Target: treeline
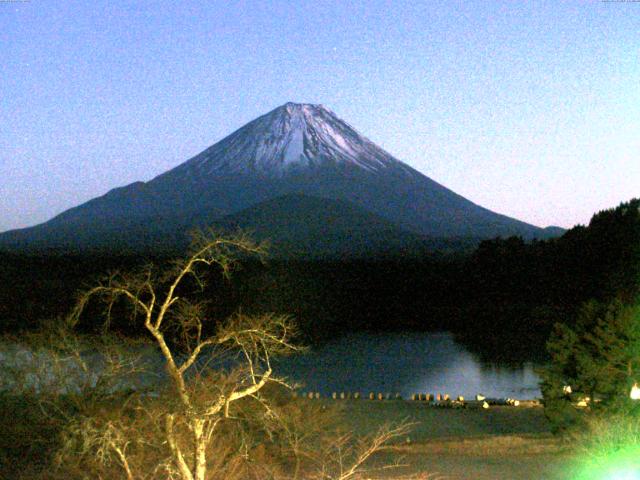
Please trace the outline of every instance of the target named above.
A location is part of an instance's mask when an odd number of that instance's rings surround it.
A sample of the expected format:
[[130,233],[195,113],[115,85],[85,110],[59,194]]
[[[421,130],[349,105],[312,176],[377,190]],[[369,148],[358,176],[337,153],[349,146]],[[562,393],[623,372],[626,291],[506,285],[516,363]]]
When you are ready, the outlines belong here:
[[[0,333],[15,333],[38,328],[53,318],[66,316],[76,304],[79,294],[116,273],[134,273],[150,264],[159,272],[169,269],[176,258],[180,258],[184,254],[143,256],[126,253],[120,254],[87,254],[73,253],[65,254],[58,252],[43,254],[27,254],[11,252],[0,252]],[[209,274],[207,291],[199,292],[201,298],[208,300],[213,318],[226,318],[238,305],[234,290],[229,288],[229,281],[221,277],[219,270]],[[115,329],[126,334],[136,330],[136,326],[130,326],[130,314],[123,305],[115,304],[111,311]],[[95,317],[96,327],[100,325],[103,309],[89,305],[89,316]],[[197,292],[201,289],[192,281],[186,283],[186,289]]]
[[[559,321],[571,322],[580,304],[591,299],[605,301],[617,297],[631,299],[637,294],[640,275],[640,200],[636,199],[612,209],[597,213],[588,225],[575,227],[556,239],[526,243],[520,238],[497,239],[482,242],[473,253],[464,257],[389,258],[373,260],[273,260],[266,263],[248,261],[228,280],[212,274],[207,291],[199,294],[209,301],[211,317],[219,319],[239,308],[249,313],[269,311],[292,314],[301,326],[308,342],[319,342],[345,331],[367,329],[388,331],[400,329],[451,330],[467,345],[488,357],[527,358],[544,355],[544,344],[554,324]],[[77,290],[91,285],[108,270],[130,270],[146,262],[164,263],[169,257],[144,258],[128,255],[54,255],[42,256],[1,253],[0,259],[0,327],[4,332],[33,327],[43,320],[67,313],[73,305]]]
[[599,212],[593,216],[588,226],[577,226],[568,231],[560,238],[526,244],[517,238],[501,239],[483,242],[465,264],[460,281],[465,293],[468,308],[466,328],[460,330],[461,336],[470,344],[479,343],[483,350],[498,356],[503,346],[506,351],[517,352],[522,349],[534,349],[545,355],[544,344],[556,322],[572,324],[575,320],[576,314],[584,302],[594,300],[605,303],[617,298],[623,301],[634,300],[639,293],[640,275],[640,199],[634,199],[615,208]]
[[67,314],[73,306],[79,290],[90,286],[100,277],[110,270],[134,268],[142,260],[124,255],[111,255],[91,256],[76,254],[23,254],[3,251],[0,255],[0,331],[16,333],[34,328],[41,322],[51,318]]
[[594,215],[588,226],[576,226],[559,238],[528,243],[517,237],[484,241],[472,254],[462,258],[409,260],[318,262],[291,261],[274,263],[266,267],[253,265],[236,277],[237,287],[243,291],[239,296],[245,308],[290,312],[297,317],[313,341],[333,336],[337,331],[369,329],[380,330],[405,329],[434,330],[445,329],[454,331],[460,341],[489,358],[521,359],[542,358],[546,355],[544,345],[555,322],[572,322],[581,305],[588,300],[607,302],[614,298],[630,300],[637,296],[640,277],[640,200],[636,199]]

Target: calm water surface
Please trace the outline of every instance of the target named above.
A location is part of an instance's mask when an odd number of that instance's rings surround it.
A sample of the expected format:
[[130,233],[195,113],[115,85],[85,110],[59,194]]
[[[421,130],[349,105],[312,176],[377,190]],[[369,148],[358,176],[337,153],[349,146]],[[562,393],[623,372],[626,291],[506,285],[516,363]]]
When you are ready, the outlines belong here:
[[277,366],[277,373],[304,384],[302,391],[317,391],[329,396],[332,392],[382,392],[399,393],[407,399],[414,393],[447,393],[454,397],[460,395],[470,398],[480,393],[488,397],[508,397],[522,399],[533,399],[541,396],[538,384],[539,380],[532,363],[516,365],[483,363],[454,340],[451,333],[422,333],[410,332],[392,334],[360,333],[346,335],[307,354],[294,356],[280,361]]

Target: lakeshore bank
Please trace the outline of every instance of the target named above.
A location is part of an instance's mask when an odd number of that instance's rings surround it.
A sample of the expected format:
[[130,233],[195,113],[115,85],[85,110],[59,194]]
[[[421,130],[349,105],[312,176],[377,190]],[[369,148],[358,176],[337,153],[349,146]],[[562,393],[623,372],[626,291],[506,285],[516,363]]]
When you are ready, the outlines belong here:
[[[488,409],[448,409],[428,407],[423,403],[403,400],[389,401],[347,400],[340,403],[344,426],[359,435],[373,434],[383,423],[408,421],[414,424],[410,434],[395,441],[392,448],[378,455],[373,463],[378,465],[392,463],[400,459],[400,463],[405,466],[387,472],[383,471],[372,474],[371,478],[395,479],[402,476],[419,479],[476,480],[508,479],[513,480],[569,480],[574,478],[575,468],[574,456],[567,445],[551,434],[551,430],[541,406],[493,406]],[[319,400],[336,403],[333,400]]]

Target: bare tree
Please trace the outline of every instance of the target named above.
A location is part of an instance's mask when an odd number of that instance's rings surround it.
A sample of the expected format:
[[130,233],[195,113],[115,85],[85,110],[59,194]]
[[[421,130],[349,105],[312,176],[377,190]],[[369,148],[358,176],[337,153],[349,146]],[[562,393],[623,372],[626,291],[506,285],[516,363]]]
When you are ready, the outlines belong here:
[[[100,477],[124,476],[128,480],[163,478],[182,480],[203,480],[213,478],[291,478],[291,466],[294,477],[346,480],[356,478],[366,461],[390,440],[406,433],[408,426],[387,427],[368,440],[357,441],[350,436],[326,431],[317,410],[309,410],[298,401],[286,400],[282,409],[267,387],[288,388],[286,381],[273,375],[272,358],[303,350],[295,342],[296,328],[289,317],[270,314],[252,316],[238,313],[216,326],[207,317],[206,304],[189,299],[193,287],[204,287],[206,269],[215,268],[227,276],[240,255],[264,255],[264,247],[241,235],[223,239],[210,233],[197,236],[186,259],[175,262],[168,271],[158,271],[153,265],[129,274],[113,273],[97,285],[82,293],[66,324],[72,328],[78,325],[90,302],[97,300],[106,306],[105,337],[115,306],[130,305],[133,322],[138,322],[160,354],[167,380],[149,392],[119,393],[113,382],[102,391],[105,402],[94,402],[67,425],[57,461],[67,469],[84,472],[87,465],[95,465]],[[137,372],[138,363],[129,365],[126,354],[118,351],[110,356],[111,372]],[[309,435],[307,420],[312,418],[318,427]],[[90,374],[83,354],[74,356]],[[261,449],[263,462],[256,460]]]
[[[151,266],[134,275],[112,274],[100,284],[83,293],[69,318],[73,325],[77,324],[90,299],[97,297],[106,303],[108,312],[118,300],[123,299],[130,303],[135,314],[141,314],[144,327],[160,350],[171,387],[178,400],[164,416],[164,434],[172,459],[165,465],[170,473],[184,480],[204,480],[207,474],[207,448],[222,419],[230,417],[230,406],[239,400],[255,396],[270,382],[284,382],[273,375],[271,360],[273,356],[300,350],[291,340],[295,330],[287,316],[268,315],[252,316],[236,314],[210,334],[206,336],[206,319],[204,306],[179,295],[180,288],[188,278],[203,286],[201,267],[219,267],[223,274],[228,274],[238,253],[263,254],[265,249],[244,236],[224,238],[201,234],[196,237],[187,260],[177,262],[168,274],[157,275]],[[114,424],[110,423],[103,436],[109,439],[104,445],[116,455],[130,480],[134,478],[126,458],[127,437],[118,434]],[[220,373],[198,374],[198,367],[228,355],[231,350],[239,351],[242,361],[236,364],[231,375],[226,376]],[[184,435],[178,434],[179,429],[186,429],[191,435],[190,441],[184,441]]]
[[329,404],[315,400],[298,399],[294,402],[288,402],[281,406],[271,405],[271,423],[266,425],[281,434],[283,446],[293,458],[293,466],[291,473],[291,480],[302,478],[316,480],[350,480],[364,476],[368,478],[380,470],[388,470],[399,466],[400,457],[394,464],[384,463],[377,468],[367,464],[373,455],[390,448],[389,442],[399,438],[405,438],[414,425],[406,420],[395,424],[383,424],[374,433],[358,436],[344,428],[344,413],[339,403],[333,402]]

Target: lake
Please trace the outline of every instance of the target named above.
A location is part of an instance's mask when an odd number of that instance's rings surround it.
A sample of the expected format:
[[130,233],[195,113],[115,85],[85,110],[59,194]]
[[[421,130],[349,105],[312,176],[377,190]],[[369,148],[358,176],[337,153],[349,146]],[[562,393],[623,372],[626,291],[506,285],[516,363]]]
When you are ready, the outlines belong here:
[[525,362],[518,365],[480,362],[478,358],[456,342],[450,333],[430,333],[409,332],[405,333],[361,333],[347,334],[308,353],[280,360],[275,368],[277,374],[305,384],[299,391],[316,391],[328,396],[333,392],[359,392],[366,395],[370,392],[399,393],[405,398],[410,398],[413,393],[447,393],[453,398],[461,395],[469,399],[479,393],[489,397],[531,399],[540,398],[539,378],[534,371],[535,364]]
[[[274,363],[275,374],[305,384],[298,390],[318,392],[325,396],[335,392],[359,392],[364,396],[370,392],[399,393],[406,399],[415,393],[449,394],[453,399],[459,395],[469,399],[480,393],[488,397],[527,399],[540,398],[539,384],[532,362],[517,365],[481,362],[477,357],[455,341],[451,333],[349,333],[308,353],[287,357]],[[20,381],[30,383],[60,385],[59,381],[47,352],[42,352],[34,356],[27,348],[6,344],[0,351],[0,363],[4,363],[5,378],[12,368],[37,362],[40,366],[37,370],[40,374],[37,378],[31,374]],[[137,383],[149,387],[163,377],[163,364],[158,352],[150,348],[142,356],[150,373],[137,376]],[[77,367],[69,364],[63,384],[71,385],[87,381]],[[96,376],[101,363],[99,357],[87,351],[86,359],[96,368],[92,378]],[[15,382],[8,378],[0,380],[0,390],[10,388]],[[18,367],[16,371],[33,371],[32,367]]]

